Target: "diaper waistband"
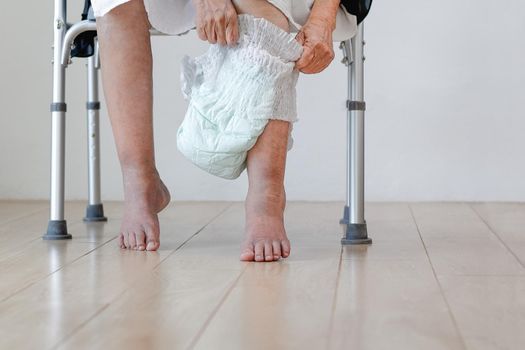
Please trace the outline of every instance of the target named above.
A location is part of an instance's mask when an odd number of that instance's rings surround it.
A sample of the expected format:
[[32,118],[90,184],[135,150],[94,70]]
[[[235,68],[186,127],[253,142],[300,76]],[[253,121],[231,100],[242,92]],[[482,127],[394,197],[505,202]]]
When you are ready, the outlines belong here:
[[287,32],[268,20],[247,14],[238,14],[239,36],[239,45],[253,46],[266,51],[271,55],[279,58],[286,62],[290,62],[298,60],[302,54],[303,48],[299,42],[295,39],[295,35]]

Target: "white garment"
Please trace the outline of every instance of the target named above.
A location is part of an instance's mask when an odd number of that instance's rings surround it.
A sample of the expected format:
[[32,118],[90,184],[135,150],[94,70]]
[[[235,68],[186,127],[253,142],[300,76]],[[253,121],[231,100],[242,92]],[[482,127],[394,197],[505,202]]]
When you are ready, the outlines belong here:
[[[151,24],[155,29],[163,33],[173,35],[179,35],[187,33],[190,30],[195,28],[195,9],[191,0],[144,0],[145,7]],[[310,13],[311,8],[315,0],[268,0],[268,2],[280,9],[288,19],[291,32],[297,32],[306,22]],[[340,5],[336,19],[336,27],[333,33],[333,41],[340,41],[348,39],[355,35],[357,27],[356,17],[348,13],[344,7]],[[115,7],[130,0],[92,0],[93,11],[96,17],[101,17]]]
[[[232,47],[213,43],[204,54],[192,59],[186,55],[182,61],[181,84],[183,95],[189,102],[187,113],[177,132],[177,147],[189,160],[202,169],[214,175],[229,179],[236,179],[246,167],[247,153],[254,145],[270,119],[277,119],[292,123],[297,120],[296,101],[296,85],[299,72],[294,68],[296,60],[301,56],[303,49],[294,36],[269,21],[246,14],[242,14],[238,16],[239,30],[239,40],[237,45]],[[292,147],[291,126],[287,149]]]

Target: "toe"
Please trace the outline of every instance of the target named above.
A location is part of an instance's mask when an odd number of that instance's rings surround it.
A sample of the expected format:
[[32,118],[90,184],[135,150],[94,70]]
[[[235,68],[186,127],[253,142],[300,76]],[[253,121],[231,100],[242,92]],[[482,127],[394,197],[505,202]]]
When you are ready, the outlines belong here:
[[273,255],[273,251],[272,242],[270,241],[266,241],[264,245],[264,252],[265,260],[268,261],[272,261],[274,260]]
[[260,262],[265,260],[264,255],[264,242],[260,241],[255,243],[255,261],[256,261]]
[[130,233],[128,236],[129,249],[134,249],[136,248],[136,244],[135,233]]
[[273,258],[274,260],[278,260],[280,259],[282,255],[281,254],[281,242],[279,241],[274,241],[272,242],[273,254]]
[[128,232],[124,232],[123,234],[122,232],[123,238],[123,243],[125,248],[129,249],[130,245],[129,244],[129,234]]
[[281,242],[281,246],[282,256],[283,258],[287,258],[290,254],[291,248],[290,249],[290,244],[289,240],[282,240]]
[[125,249],[123,234],[121,232],[118,237],[118,245],[121,249]]
[[145,231],[146,237],[146,250],[149,251],[155,251],[159,248],[160,244],[159,237],[159,233],[160,231],[158,223],[155,223],[155,224],[148,226]]
[[146,236],[144,232],[139,232],[135,234],[136,245],[136,249],[140,251],[142,251],[146,249]]
[[240,259],[242,261],[254,261],[255,255],[254,251],[254,247],[252,243],[249,243],[241,248],[241,252]]

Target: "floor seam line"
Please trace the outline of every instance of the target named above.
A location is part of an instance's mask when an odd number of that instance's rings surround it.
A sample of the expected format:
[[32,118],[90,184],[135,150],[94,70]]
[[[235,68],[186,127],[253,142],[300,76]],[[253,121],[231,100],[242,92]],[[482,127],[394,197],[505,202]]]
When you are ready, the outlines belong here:
[[[59,346],[72,337],[85,326],[89,323],[106,309],[119,298],[129,290],[136,284],[139,279],[137,279],[124,288],[115,298],[111,299],[107,304],[86,320],[68,335],[67,335],[54,346],[54,348]],[[177,247],[173,250],[156,265],[152,267],[151,271],[157,269],[159,265],[181,248],[192,238],[199,233],[217,218],[229,209],[235,203],[231,203],[228,205],[216,215],[207,222],[199,229],[187,239]]]
[[[74,329],[68,334],[63,337],[60,341],[51,347],[49,348],[52,349],[56,349],[63,344],[69,339],[79,330],[104,311],[105,310],[111,305],[111,303],[107,303],[96,311],[96,312],[83,322]],[[121,292],[117,297],[117,298],[121,296],[124,292]]]
[[418,233],[421,242],[431,268],[434,279],[436,282],[443,300],[447,308],[449,316],[451,319],[454,327],[461,341],[462,345],[464,349],[468,349],[463,335],[460,329],[449,302],[446,296],[442,285],[438,277],[431,259],[429,254],[418,224],[413,211],[412,206],[409,202],[408,207],[414,224]]
[[496,231],[481,215],[469,202],[468,206],[477,216],[484,224],[489,230],[498,240],[517,261],[524,270],[525,268],[525,263],[521,261],[521,260],[516,254],[506,243],[500,236]]
[[[24,247],[29,245],[39,240],[42,240],[45,233],[41,235],[29,238],[18,246],[14,248],[17,248]],[[68,221],[68,233],[71,233],[70,228],[83,223],[83,219],[75,219],[71,221]],[[24,251],[25,249],[25,247],[10,255],[0,257],[0,262],[4,261],[11,258]],[[24,216],[14,220],[22,219],[20,218],[24,218],[27,216]],[[72,239],[75,239],[75,236],[73,235]],[[38,211],[34,213],[33,214],[38,213]],[[28,214],[28,216],[32,215],[32,214]],[[94,242],[90,242],[88,243],[92,243]],[[46,209],[48,208],[43,208]]]
[[29,213],[24,214],[20,216],[16,217],[0,223],[0,228],[1,230],[2,226],[12,223],[14,221],[26,218],[32,215],[36,214],[40,212],[49,209],[44,205],[42,208],[35,210]]
[[216,215],[214,216],[195,232],[169,253],[163,259],[159,261],[160,262],[151,269],[154,270],[158,268],[166,259],[170,257],[185,246],[188,242],[200,233],[210,224],[218,218],[229,209],[233,206],[234,203],[231,203],[222,210]]
[[331,307],[331,311],[329,323],[328,328],[329,336],[327,340],[327,349],[331,349],[332,344],[331,343],[335,318],[335,313],[338,299],[339,295],[339,289],[341,276],[343,257],[343,252],[344,248],[341,244],[339,256],[338,269],[336,277],[336,282],[334,294],[332,303]]
[[248,263],[241,271],[237,277],[232,283],[225,293],[221,298],[219,302],[216,306],[212,311],[210,315],[205,321],[202,326],[197,333],[190,343],[187,349],[193,349],[196,345],[213,319],[216,315],[228,297],[236,286],[238,282],[246,271],[248,267]]
[[62,266],[40,278],[21,288],[17,290],[0,301],[0,304],[8,300],[13,297],[17,294],[38,283],[42,281],[71,264],[86,256],[117,238],[118,237],[114,237],[101,244],[72,260]]

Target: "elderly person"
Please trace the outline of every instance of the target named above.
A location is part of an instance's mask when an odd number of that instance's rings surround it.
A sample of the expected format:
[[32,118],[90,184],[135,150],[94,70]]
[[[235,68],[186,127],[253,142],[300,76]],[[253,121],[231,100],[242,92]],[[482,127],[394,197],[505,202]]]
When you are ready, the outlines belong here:
[[[157,214],[166,207],[170,200],[170,195],[155,166],[152,114],[152,58],[149,29],[153,28],[168,34],[182,34],[195,27],[200,39],[216,44],[234,47],[239,39],[238,15],[247,14],[265,19],[287,32],[297,32],[295,38],[303,48],[300,58],[295,62],[295,68],[303,73],[311,74],[323,71],[334,58],[332,35],[335,29],[346,35],[345,39],[352,35],[355,28],[355,18],[341,7],[338,0],[92,0],[97,23],[104,91],[123,176],[125,205],[119,238],[120,248],[154,251],[160,247],[160,230]],[[285,165],[290,123],[282,120],[269,120],[253,147],[247,153],[246,161],[249,183],[249,188],[246,200],[246,237],[241,246],[240,259],[244,261],[275,261],[289,256],[291,247],[284,228],[285,191],[284,186]]]

